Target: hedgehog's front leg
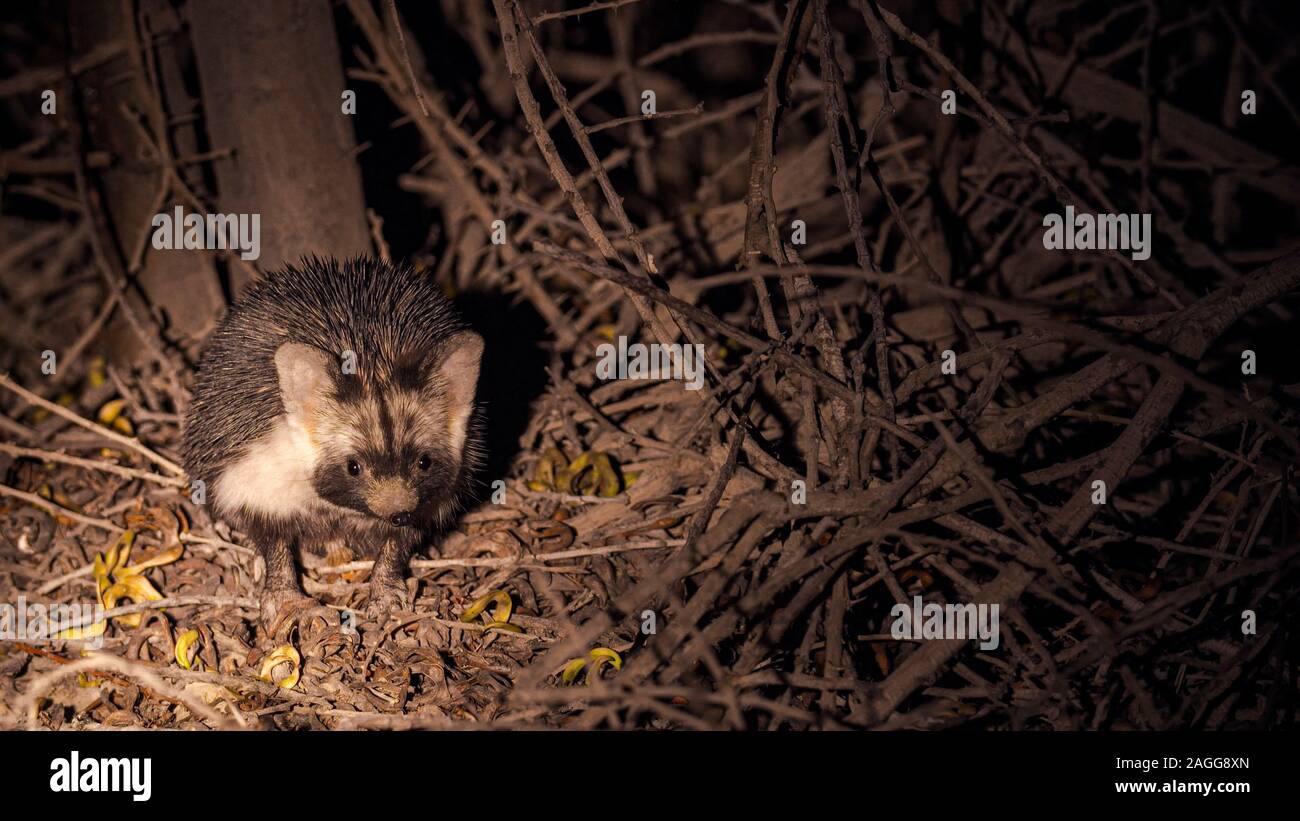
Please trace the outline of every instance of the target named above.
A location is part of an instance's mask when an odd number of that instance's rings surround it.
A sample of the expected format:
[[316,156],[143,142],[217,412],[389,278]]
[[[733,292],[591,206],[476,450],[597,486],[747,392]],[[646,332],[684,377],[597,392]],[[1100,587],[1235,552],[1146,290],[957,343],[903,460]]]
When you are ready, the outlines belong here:
[[291,546],[283,539],[265,539],[258,542],[266,565],[266,575],[260,600],[260,618],[263,628],[273,636],[287,619],[294,620],[304,609],[316,606],[317,602],[302,591]]
[[366,609],[367,617],[381,623],[385,622],[393,610],[406,610],[410,608],[410,600],[405,583],[409,562],[414,546],[407,538],[385,541],[381,548],[372,569],[370,585],[370,597]]

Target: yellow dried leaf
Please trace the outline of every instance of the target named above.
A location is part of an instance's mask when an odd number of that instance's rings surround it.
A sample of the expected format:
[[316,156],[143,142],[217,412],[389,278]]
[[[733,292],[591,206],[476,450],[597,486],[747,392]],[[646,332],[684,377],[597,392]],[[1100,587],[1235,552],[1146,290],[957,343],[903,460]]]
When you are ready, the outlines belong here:
[[618,472],[608,454],[600,451],[586,451],[571,462],[556,471],[554,481],[555,490],[582,495],[592,495],[609,498],[618,495],[622,489],[622,482]]
[[568,459],[559,448],[552,447],[545,450],[539,460],[534,470],[534,475],[528,486],[534,490],[565,490],[557,486],[557,472],[561,471],[568,463]]
[[[147,569],[171,563],[180,558],[183,553],[183,545],[178,544],[134,565],[127,565],[136,536],[134,530],[126,530],[107,551],[94,557],[92,568],[92,575],[95,581],[100,604],[106,609],[111,609],[124,599],[133,603],[145,601],[157,601],[165,598],[142,574]],[[131,628],[138,627],[144,616],[138,613],[115,618],[118,624]],[[102,622],[96,632],[88,632],[87,636],[103,634]]]
[[92,388],[100,388],[107,382],[106,365],[105,358],[96,356],[92,359],[89,364],[87,376],[87,383]]
[[[197,665],[197,669],[201,671],[203,667],[202,661],[198,657],[198,649],[196,645],[199,639],[199,632],[195,629],[190,629],[177,637],[175,649],[175,657],[178,664],[186,670],[195,669],[192,665]],[[190,652],[191,647],[194,651],[192,656]]]
[[555,475],[555,489],[565,493],[574,493],[573,481],[589,467],[591,456],[589,451],[581,454],[571,462],[557,469]]
[[112,583],[107,571],[102,554],[96,554],[92,568],[92,574],[96,583],[97,595],[102,605],[103,593],[110,587]]
[[[285,645],[276,649],[266,656],[262,663],[259,675],[262,680],[269,681],[284,689],[293,689],[299,681],[301,658],[297,650],[290,645]],[[285,664],[289,665],[289,673],[273,679],[276,669]]]
[[593,471],[597,479],[595,495],[607,498],[617,496],[621,491],[621,482],[617,471],[608,455],[602,452],[595,452],[592,457]]
[[[146,601],[158,601],[164,598],[144,576],[127,576],[114,584],[103,593],[102,602],[105,609],[111,609],[117,606],[120,601],[124,599],[132,603],[138,603]],[[143,613],[132,613],[115,618],[118,623],[133,629],[139,626],[143,617]]]
[[103,562],[109,575],[115,572],[127,561],[136,536],[134,530],[126,530],[118,539],[103,555]]
[[133,602],[162,600],[164,598],[156,589],[146,577],[137,575],[120,578],[105,594],[106,599],[115,594],[116,599],[126,598]]
[[128,567],[121,568],[117,577],[136,575],[149,568],[169,564],[176,561],[183,555],[184,545],[178,544],[171,548],[160,552],[143,561]]
[[60,631],[56,634],[56,638],[73,641],[82,641],[100,636],[104,633],[107,625],[105,620],[100,620],[88,625],[81,627],[68,628]]
[[119,570],[121,565],[128,557],[136,535],[134,531],[128,530],[123,533],[108,550],[95,556],[92,566],[92,575],[96,582],[98,594],[102,605],[104,592],[111,586],[114,580],[113,575]]
[[494,602],[497,606],[493,612],[492,623],[507,623],[512,613],[513,604],[509,594],[502,590],[493,590],[473,602],[460,616],[460,621],[464,623],[471,623],[487,610],[488,606]]
[[621,670],[622,662],[621,656],[615,651],[606,647],[598,647],[589,652],[594,667],[598,667],[602,660],[611,665],[617,670]]
[[567,663],[562,674],[562,683],[567,686],[572,685],[586,665],[586,659],[582,658],[577,658]]
[[591,663],[586,675],[586,681],[589,686],[600,679],[600,672],[603,666],[611,666],[616,670],[621,670],[622,660],[619,654],[610,648],[599,647],[592,650],[589,655]]
[[587,658],[580,658],[574,659],[567,663],[563,670],[561,678],[562,683],[567,686],[572,685],[582,671],[586,669],[586,680],[588,685],[599,679],[600,670],[604,666],[612,666],[616,670],[621,670],[622,662],[621,656],[615,651],[606,647],[597,647],[590,651]]
[[126,405],[127,400],[123,398],[108,401],[102,406],[97,413],[97,420],[100,424],[107,425],[113,424],[115,420],[119,418]]

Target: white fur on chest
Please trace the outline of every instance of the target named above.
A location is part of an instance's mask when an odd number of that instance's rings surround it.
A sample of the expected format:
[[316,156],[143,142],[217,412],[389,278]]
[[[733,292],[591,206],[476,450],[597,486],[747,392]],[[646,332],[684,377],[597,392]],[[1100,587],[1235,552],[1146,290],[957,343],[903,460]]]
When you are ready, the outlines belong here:
[[228,466],[215,482],[214,502],[219,511],[232,512],[240,510],[276,518],[283,518],[332,507],[316,493],[312,480],[317,454],[309,433],[281,416],[267,435],[248,446],[246,456]]

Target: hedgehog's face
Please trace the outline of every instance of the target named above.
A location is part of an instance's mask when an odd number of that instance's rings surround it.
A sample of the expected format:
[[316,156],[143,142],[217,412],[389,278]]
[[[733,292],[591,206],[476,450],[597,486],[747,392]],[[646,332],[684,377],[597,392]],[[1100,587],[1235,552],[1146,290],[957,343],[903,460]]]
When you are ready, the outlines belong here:
[[282,397],[289,423],[310,441],[313,452],[312,482],[318,497],[336,506],[401,527],[425,527],[444,522],[453,510],[467,463],[466,444],[483,344],[479,335],[466,331],[451,338],[428,356],[409,360],[381,373],[366,373],[364,362],[356,362],[355,374],[344,373],[334,358],[312,347],[290,342],[277,350],[276,359]]

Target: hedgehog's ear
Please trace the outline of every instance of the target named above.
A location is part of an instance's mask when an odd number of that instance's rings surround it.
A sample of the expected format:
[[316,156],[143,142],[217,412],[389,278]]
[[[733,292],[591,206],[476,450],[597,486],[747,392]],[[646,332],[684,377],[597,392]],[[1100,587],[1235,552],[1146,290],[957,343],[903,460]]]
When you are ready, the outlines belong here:
[[456,334],[446,342],[437,367],[438,380],[446,392],[448,415],[448,431],[453,453],[459,454],[464,444],[468,423],[473,409],[484,344],[482,337],[473,331],[465,330]]
[[282,345],[276,350],[275,359],[282,402],[288,416],[292,418],[304,416],[326,395],[331,385],[330,370],[336,365],[326,353],[314,347],[299,343],[291,342]]

